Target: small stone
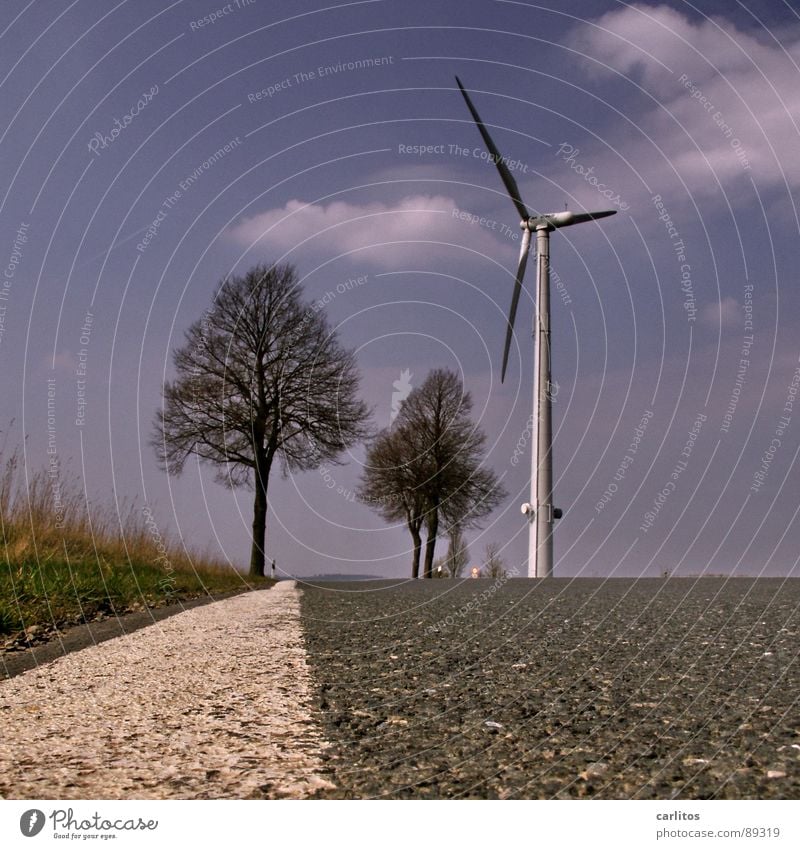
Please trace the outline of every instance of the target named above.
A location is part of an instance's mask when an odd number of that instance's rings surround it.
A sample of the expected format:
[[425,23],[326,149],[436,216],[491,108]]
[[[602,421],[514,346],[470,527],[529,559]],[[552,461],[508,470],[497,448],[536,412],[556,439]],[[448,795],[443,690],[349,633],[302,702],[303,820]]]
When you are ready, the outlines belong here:
[[786,772],[781,770],[767,770],[767,779],[780,779],[786,777]]
[[601,762],[594,762],[588,764],[583,772],[580,773],[580,778],[584,780],[589,780],[589,779],[602,777],[608,771],[608,764]]
[[503,728],[504,726],[500,723],[490,720],[484,721],[484,726],[491,729],[498,730]]

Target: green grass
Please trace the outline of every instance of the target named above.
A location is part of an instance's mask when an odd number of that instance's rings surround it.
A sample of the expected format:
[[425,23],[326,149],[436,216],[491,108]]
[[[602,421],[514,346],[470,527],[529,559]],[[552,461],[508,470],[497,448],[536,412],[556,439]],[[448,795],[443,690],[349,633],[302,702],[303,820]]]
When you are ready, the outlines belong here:
[[107,565],[84,561],[80,562],[52,561],[44,563],[21,563],[11,567],[6,566],[0,579],[0,636],[24,631],[34,625],[59,627],[91,620],[99,614],[121,614],[146,607],[159,606],[202,595],[222,593],[254,586],[266,586],[274,582],[267,579],[253,580],[233,571],[209,570],[200,562],[194,571],[176,570],[167,581],[163,570],[146,563],[111,564]]
[[117,510],[90,504],[78,483],[49,475],[45,470],[22,475],[21,453],[17,450],[4,459],[0,452],[0,636],[15,634],[35,626],[58,627],[90,620],[100,614],[119,614],[146,606],[158,606],[197,596],[271,585],[272,580],[249,578],[216,556],[192,551],[160,531],[154,514],[133,503]]

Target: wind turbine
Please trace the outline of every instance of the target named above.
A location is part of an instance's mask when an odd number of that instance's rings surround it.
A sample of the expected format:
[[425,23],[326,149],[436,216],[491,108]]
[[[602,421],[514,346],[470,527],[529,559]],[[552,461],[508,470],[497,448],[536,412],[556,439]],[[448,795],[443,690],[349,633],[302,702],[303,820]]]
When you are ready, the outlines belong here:
[[537,273],[537,295],[533,329],[534,353],[533,420],[530,502],[523,504],[521,508],[529,523],[528,577],[553,577],[553,522],[562,516],[562,511],[554,507],[552,501],[552,418],[550,388],[550,312],[549,237],[552,230],[615,215],[616,209],[585,213],[564,212],[531,215],[523,204],[516,182],[460,80],[457,76],[456,81],[508,193],[521,219],[520,223],[523,233],[519,259],[507,326],[501,373],[501,383],[505,376],[516,314],[533,231],[536,233]]

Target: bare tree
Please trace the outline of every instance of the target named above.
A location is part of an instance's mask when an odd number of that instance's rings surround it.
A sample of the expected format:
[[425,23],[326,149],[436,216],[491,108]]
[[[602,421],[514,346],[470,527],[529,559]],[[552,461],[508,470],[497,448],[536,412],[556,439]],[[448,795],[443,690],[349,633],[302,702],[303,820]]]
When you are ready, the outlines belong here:
[[460,525],[456,524],[449,529],[448,534],[449,543],[447,552],[442,565],[450,578],[457,578],[461,576],[469,561],[469,552],[467,543]]
[[[439,369],[431,372],[422,385],[412,391],[402,404],[392,427],[380,434],[370,449],[362,478],[361,495],[366,503],[374,502],[376,496],[389,497],[404,504],[402,511],[379,503],[376,509],[388,520],[406,518],[415,546],[412,575],[418,577],[422,522],[426,527],[424,577],[431,579],[440,518],[449,526],[460,524],[463,529],[476,525],[506,496],[493,471],[481,467],[485,436],[470,419],[471,399],[456,375],[448,370]],[[382,465],[378,462],[382,454],[392,459]]]
[[157,412],[153,442],[163,469],[180,475],[190,454],[218,467],[218,482],[253,486],[254,494],[250,575],[264,575],[268,480],[274,459],[279,456],[284,472],[310,470],[325,461],[336,462],[338,454],[366,436],[367,407],[357,399],[358,375],[353,353],[342,347],[321,313],[303,300],[295,269],[291,265],[257,266],[242,275],[222,280],[214,296],[212,308],[185,332],[185,344],[173,352],[176,380],[165,384],[163,407]]
[[405,521],[413,540],[412,577],[418,578],[422,544],[421,530],[425,517],[424,494],[419,486],[420,462],[415,452],[411,435],[400,426],[380,432],[369,446],[358,494],[359,500],[375,509],[385,520],[394,522]]
[[491,543],[486,545],[485,552],[485,561],[482,571],[483,577],[495,579],[502,579],[507,577],[508,573],[505,567],[505,564],[499,553],[501,547],[496,543]]
[[430,373],[422,385],[412,391],[402,405],[397,421],[413,434],[417,454],[423,460],[420,486],[425,496],[426,512],[426,546],[423,576],[431,578],[440,518],[450,525],[459,524],[464,528],[474,526],[494,509],[506,494],[492,470],[481,467],[486,436],[470,419],[472,404],[471,397],[455,373],[445,369],[436,369]]

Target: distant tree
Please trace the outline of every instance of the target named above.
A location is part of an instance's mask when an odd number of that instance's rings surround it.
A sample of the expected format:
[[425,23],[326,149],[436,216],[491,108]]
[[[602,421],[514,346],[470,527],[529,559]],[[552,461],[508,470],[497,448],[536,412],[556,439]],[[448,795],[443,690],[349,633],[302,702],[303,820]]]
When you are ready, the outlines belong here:
[[471,397],[455,373],[445,369],[436,369],[430,373],[422,385],[412,391],[401,407],[397,422],[413,435],[417,456],[423,461],[419,483],[425,502],[426,545],[424,567],[424,577],[431,578],[440,519],[450,526],[458,524],[463,528],[474,527],[497,506],[506,494],[492,470],[481,467],[486,436],[470,418],[472,406]]
[[454,372],[439,369],[430,373],[423,384],[412,391],[402,403],[393,425],[378,436],[369,449],[359,492],[362,500],[374,506],[389,521],[405,520],[414,539],[413,577],[418,577],[423,522],[426,528],[424,577],[433,578],[434,557],[440,519],[449,527],[459,524],[462,529],[475,526],[506,496],[493,471],[481,467],[485,436],[470,419],[471,399]]
[[368,449],[358,494],[359,500],[371,507],[386,520],[392,522],[405,522],[413,540],[412,569],[412,578],[418,578],[422,546],[421,528],[425,519],[425,507],[424,494],[419,485],[421,473],[421,460],[415,452],[412,435],[398,426],[383,431],[377,435]]
[[448,534],[449,543],[447,552],[444,558],[442,564],[448,577],[453,578],[459,578],[469,563],[469,555],[468,546],[463,534],[460,524],[455,524],[449,529]]
[[284,472],[313,469],[325,461],[336,462],[338,454],[366,436],[367,407],[356,397],[359,379],[353,353],[341,346],[322,313],[304,301],[295,269],[290,265],[258,265],[242,275],[222,280],[215,294],[212,308],[186,331],[184,345],[173,352],[176,379],[165,384],[162,408],[157,412],[153,443],[163,469],[179,475],[191,454],[216,467],[219,482],[253,486],[254,498],[250,575],[264,575],[268,480],[274,459],[279,456]]
[[505,567],[505,564],[499,553],[500,549],[499,545],[495,543],[491,543],[486,546],[484,564],[482,570],[482,576],[493,579],[502,579],[507,577],[508,573]]

